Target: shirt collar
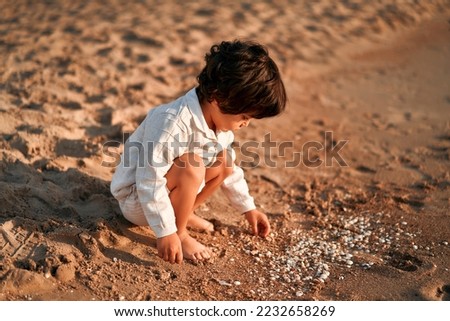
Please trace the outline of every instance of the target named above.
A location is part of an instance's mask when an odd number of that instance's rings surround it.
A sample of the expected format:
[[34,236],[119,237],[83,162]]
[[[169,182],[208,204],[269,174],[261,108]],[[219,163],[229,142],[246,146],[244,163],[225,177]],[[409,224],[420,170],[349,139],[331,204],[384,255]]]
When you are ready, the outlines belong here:
[[188,109],[190,110],[193,116],[194,122],[198,129],[205,133],[207,137],[213,139],[217,139],[217,137],[213,130],[209,128],[205,118],[204,117],[198,97],[195,88],[192,88],[186,95]]

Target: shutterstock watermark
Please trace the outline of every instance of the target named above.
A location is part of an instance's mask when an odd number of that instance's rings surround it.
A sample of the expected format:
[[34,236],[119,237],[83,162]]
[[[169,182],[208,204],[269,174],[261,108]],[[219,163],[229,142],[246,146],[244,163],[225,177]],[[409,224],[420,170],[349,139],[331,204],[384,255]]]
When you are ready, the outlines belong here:
[[[218,143],[209,141],[203,144],[192,137],[182,140],[175,136],[171,142],[155,142],[151,141],[143,142],[129,140],[129,133],[124,133],[122,141],[108,141],[103,144],[102,151],[102,166],[109,167],[116,167],[122,162],[124,167],[136,167],[145,168],[146,166],[163,167],[171,163],[174,156],[180,156],[186,153],[196,154],[207,163],[214,159],[219,155],[226,155],[228,161],[233,160],[233,152],[240,155],[237,165],[243,168],[252,168],[260,166],[271,168],[294,168],[300,166],[315,168],[322,166],[329,167],[335,166],[349,167],[341,153],[349,140],[333,140],[333,131],[326,131],[323,135],[323,141],[306,141],[299,147],[299,142],[289,141],[273,141],[270,133],[265,134],[263,141],[255,141],[235,142],[228,146],[222,146]],[[198,158],[194,157],[188,157],[189,165],[200,166]],[[123,153],[119,150],[123,143]],[[215,166],[212,161],[209,166]]]

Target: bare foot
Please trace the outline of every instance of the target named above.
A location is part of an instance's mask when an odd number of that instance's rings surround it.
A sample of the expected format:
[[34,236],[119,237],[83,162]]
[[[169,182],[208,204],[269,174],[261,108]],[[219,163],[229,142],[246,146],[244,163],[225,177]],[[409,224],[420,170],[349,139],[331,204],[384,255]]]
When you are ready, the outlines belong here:
[[202,260],[209,259],[212,255],[211,250],[191,237],[187,232],[179,234],[178,235],[180,239],[184,258],[194,260]]
[[187,225],[191,228],[197,230],[201,232],[213,232],[214,230],[214,226],[211,222],[204,219],[200,217],[195,214],[191,214],[188,221]]

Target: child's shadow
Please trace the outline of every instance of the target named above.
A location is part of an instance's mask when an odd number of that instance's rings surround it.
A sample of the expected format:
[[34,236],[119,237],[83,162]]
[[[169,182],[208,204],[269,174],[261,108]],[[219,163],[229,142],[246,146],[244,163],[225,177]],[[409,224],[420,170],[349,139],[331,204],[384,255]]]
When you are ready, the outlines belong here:
[[33,260],[37,262],[45,260],[49,255],[57,255],[55,247],[49,246],[43,247],[42,244],[59,242],[65,253],[71,251],[86,258],[94,256],[102,259],[121,260],[132,263],[151,265],[156,246],[155,238],[143,228],[132,226],[122,216],[117,202],[111,194],[109,188],[110,182],[86,174],[75,168],[61,170],[50,160],[42,159],[30,165],[17,160],[3,162],[0,168],[0,245],[4,254],[12,257],[17,267],[21,261]]
[[118,219],[118,225],[119,223],[121,233],[128,238],[134,241],[146,246],[150,246],[156,249],[156,237],[151,231],[149,227],[141,226],[137,226],[127,221],[125,218],[122,217]]

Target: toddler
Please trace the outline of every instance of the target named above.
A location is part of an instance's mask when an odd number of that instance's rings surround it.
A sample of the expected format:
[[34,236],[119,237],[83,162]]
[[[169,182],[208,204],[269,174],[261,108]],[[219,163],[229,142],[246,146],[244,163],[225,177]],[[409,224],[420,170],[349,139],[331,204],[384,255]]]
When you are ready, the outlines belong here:
[[278,68],[263,45],[252,42],[235,40],[213,45],[205,58],[206,64],[197,78],[198,86],[172,102],[151,109],[144,120],[125,143],[120,163],[112,177],[111,192],[118,201],[124,217],[134,224],[150,226],[157,238],[158,256],[171,263],[181,263],[183,259],[204,260],[211,257],[211,250],[189,235],[187,227],[208,231],[214,230],[212,223],[194,214],[195,210],[220,186],[234,208],[245,216],[251,227],[253,234],[265,237],[271,232],[268,217],[257,209],[251,196],[241,168],[234,164],[235,154],[231,146],[234,138],[233,131],[247,126],[251,120],[275,116],[284,110],[286,103],[286,93]]

